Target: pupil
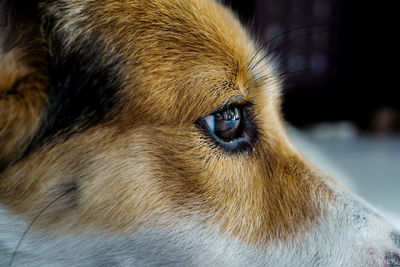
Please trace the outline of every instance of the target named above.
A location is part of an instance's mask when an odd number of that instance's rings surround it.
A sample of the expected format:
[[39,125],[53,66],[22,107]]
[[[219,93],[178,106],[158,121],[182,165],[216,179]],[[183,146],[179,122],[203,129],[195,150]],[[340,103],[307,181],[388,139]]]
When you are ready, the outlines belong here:
[[236,108],[231,108],[223,111],[221,116],[221,113],[216,113],[215,116],[214,127],[216,135],[221,138],[225,141],[229,141],[233,139],[234,139],[240,124],[240,114],[238,108],[234,107]]

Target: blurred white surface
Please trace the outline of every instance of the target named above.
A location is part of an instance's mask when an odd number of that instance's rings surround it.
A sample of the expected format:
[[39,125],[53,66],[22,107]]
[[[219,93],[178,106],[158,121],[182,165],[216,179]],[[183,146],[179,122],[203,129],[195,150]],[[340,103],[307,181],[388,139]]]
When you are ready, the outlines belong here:
[[[394,224],[400,227],[400,136],[384,137],[362,136],[355,134],[351,127],[351,134],[343,134],[343,127],[339,127],[339,135],[334,135],[335,127],[331,125],[318,130],[318,127],[307,131],[301,131],[291,128],[289,129],[289,133],[302,152],[309,157],[324,170],[346,185],[350,189],[375,207],[384,216]],[[328,134],[322,133],[329,128]]]

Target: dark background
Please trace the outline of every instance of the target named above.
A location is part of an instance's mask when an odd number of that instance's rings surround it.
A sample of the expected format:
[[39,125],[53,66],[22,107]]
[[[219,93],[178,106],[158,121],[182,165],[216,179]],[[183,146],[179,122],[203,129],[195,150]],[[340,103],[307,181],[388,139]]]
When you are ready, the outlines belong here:
[[397,14],[393,14],[397,8],[384,2],[362,2],[338,0],[225,0],[226,4],[231,6],[238,13],[241,20],[245,25],[249,25],[256,34],[266,40],[275,39],[268,48],[277,56],[280,68],[285,74],[283,112],[286,119],[295,126],[302,127],[325,121],[352,121],[360,131],[370,133],[398,133],[400,129],[400,91],[397,82],[397,53],[395,49],[398,44],[396,36],[399,31],[394,22]]

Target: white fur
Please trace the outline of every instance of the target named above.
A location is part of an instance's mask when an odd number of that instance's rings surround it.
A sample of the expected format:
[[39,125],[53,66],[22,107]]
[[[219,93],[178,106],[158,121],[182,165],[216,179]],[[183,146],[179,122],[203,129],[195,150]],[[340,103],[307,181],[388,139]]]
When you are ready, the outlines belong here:
[[[100,232],[93,232],[78,236],[68,235],[57,236],[30,231],[24,239],[13,262],[13,266],[219,266],[333,266],[384,266],[384,256],[386,252],[400,253],[400,249],[395,247],[394,243],[390,239],[390,234],[393,229],[368,208],[352,197],[338,192],[339,205],[328,207],[330,213],[318,220],[309,232],[304,232],[299,238],[284,242],[277,240],[271,242],[265,250],[259,250],[249,246],[232,237],[222,236],[214,229],[205,229],[195,222],[195,219],[179,229],[157,229],[143,228],[128,236],[108,236]],[[0,266],[7,266],[13,251],[27,226],[19,217],[12,218],[4,209],[0,209]]]

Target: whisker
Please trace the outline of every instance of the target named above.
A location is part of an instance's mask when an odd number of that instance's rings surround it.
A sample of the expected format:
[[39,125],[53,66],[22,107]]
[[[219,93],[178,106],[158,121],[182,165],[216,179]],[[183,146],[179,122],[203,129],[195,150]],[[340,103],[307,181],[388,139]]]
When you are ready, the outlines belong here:
[[294,41],[296,41],[305,37],[311,34],[313,34],[323,32],[326,30],[322,29],[320,30],[318,30],[305,33],[304,34],[298,35],[289,40],[289,41],[275,47],[271,50],[268,50],[268,54],[265,54],[248,68],[252,71],[266,58],[277,51],[289,45],[293,45]]
[[[312,29],[320,27],[331,27],[336,26],[339,24],[334,22],[329,22],[331,23],[325,23],[310,25],[305,25],[290,29],[279,33],[273,37],[265,41],[253,54],[247,66],[248,69],[253,69],[263,60],[258,60],[255,65],[253,61],[254,61],[259,53],[269,45],[276,40],[281,37],[294,32],[305,29]],[[307,34],[301,36],[302,37],[303,37],[311,33],[307,33]],[[297,36],[296,39],[300,37],[300,36]],[[263,56],[264,60],[265,56]]]
[[319,68],[307,68],[305,69],[293,71],[287,71],[272,75],[261,75],[256,77],[252,83],[256,86],[261,86],[268,80],[272,78],[284,78],[290,75],[302,74],[303,73],[315,71],[320,71],[325,69]]
[[13,252],[11,259],[8,266],[11,267],[20,246],[25,237],[33,225],[44,212],[57,201],[67,194],[71,192],[77,188],[75,188],[74,187],[69,189],[60,195],[52,201],[36,215],[27,228],[24,232],[15,249]]

